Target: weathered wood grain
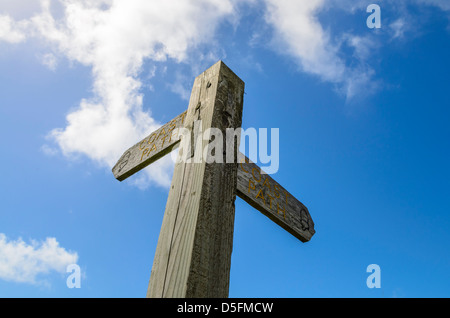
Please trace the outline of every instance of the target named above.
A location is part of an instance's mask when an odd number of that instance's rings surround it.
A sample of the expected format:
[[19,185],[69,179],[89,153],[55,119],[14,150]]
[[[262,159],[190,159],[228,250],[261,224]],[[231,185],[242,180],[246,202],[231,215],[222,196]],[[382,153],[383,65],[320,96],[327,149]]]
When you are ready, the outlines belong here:
[[237,177],[237,195],[277,224],[303,242],[309,241],[315,232],[314,227],[314,223],[307,208],[289,192],[271,177],[263,172],[256,164],[251,162],[248,158],[241,154]]
[[184,126],[184,121],[186,116],[186,112],[183,112],[168,123],[164,125],[136,144],[124,152],[124,153],[113,168],[112,171],[117,180],[122,181],[169,153],[178,145],[180,139],[179,132],[179,128]]
[[204,149],[212,150],[211,139],[201,133],[212,127],[219,128],[226,137],[225,129],[241,127],[244,84],[221,60],[195,79],[188,110],[154,132],[126,151],[112,169],[115,176],[120,182],[167,154],[180,144],[179,128],[187,128],[192,134],[186,138],[191,139],[190,160],[180,160],[176,162],[172,181],[151,274],[147,297],[228,297],[235,209],[234,202],[237,195],[303,242],[309,241],[315,232],[314,223],[306,207],[273,179],[238,151],[238,144],[234,146],[235,163],[208,163],[201,159]]
[[[173,177],[157,247],[147,295],[149,297],[228,297],[234,222],[234,203],[236,195],[236,188],[238,164],[216,163],[209,164],[201,160],[200,164],[181,161],[176,163]],[[220,128],[224,133],[226,128],[237,128],[241,126],[244,88],[244,84],[223,62],[219,61],[195,79],[185,120],[185,127],[193,132],[193,140],[197,139],[195,123],[200,124],[202,132],[211,127]],[[202,156],[202,150],[209,145],[209,140],[203,138],[193,151],[194,156]]]
[[[248,158],[239,152],[240,163],[237,172],[237,195],[297,238],[304,242],[309,241],[315,232],[314,228],[314,224],[307,208],[272,178],[266,174],[254,163],[250,162]],[[167,154],[174,149],[179,146],[180,136],[178,129],[184,126],[187,111],[185,111],[126,151],[115,166],[113,171],[117,179],[121,181]],[[194,140],[199,136],[193,136]]]

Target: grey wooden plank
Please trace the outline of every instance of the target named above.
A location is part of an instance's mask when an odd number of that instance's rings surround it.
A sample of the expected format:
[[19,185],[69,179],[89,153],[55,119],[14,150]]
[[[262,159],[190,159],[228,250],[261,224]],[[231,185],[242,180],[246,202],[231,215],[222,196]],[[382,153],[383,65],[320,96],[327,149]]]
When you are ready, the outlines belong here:
[[268,217],[277,224],[303,242],[309,241],[315,232],[314,223],[306,206],[305,206],[269,175],[264,173],[257,165],[242,154],[241,155],[238,171],[237,184],[237,193],[239,197]]
[[186,115],[186,112],[183,112],[168,123],[164,125],[131,147],[126,151],[124,153],[112,169],[113,174],[117,180],[122,181],[169,153],[176,147],[178,146],[179,138],[178,128],[183,127]]

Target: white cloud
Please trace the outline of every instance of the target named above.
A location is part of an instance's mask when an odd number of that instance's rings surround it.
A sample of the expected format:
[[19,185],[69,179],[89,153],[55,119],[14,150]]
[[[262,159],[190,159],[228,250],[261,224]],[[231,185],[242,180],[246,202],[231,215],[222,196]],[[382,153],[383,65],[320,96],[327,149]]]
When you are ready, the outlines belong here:
[[363,62],[368,60],[376,51],[380,45],[379,41],[370,33],[364,36],[349,34],[345,34],[342,38],[346,41],[347,45],[353,49],[353,57],[358,61]]
[[52,272],[65,273],[67,265],[76,263],[78,259],[77,253],[68,251],[60,246],[55,238],[48,238],[42,242],[32,241],[29,245],[20,238],[17,240],[8,240],[4,234],[0,232],[0,279],[8,281],[36,284],[45,283],[41,276]]
[[[63,12],[58,19],[53,14],[51,1],[41,0],[42,11],[22,23],[27,23],[26,36],[33,36],[41,39],[46,43],[50,43],[52,51],[78,63],[92,68],[94,97],[81,99],[79,107],[68,114],[66,127],[52,130],[50,136],[59,146],[63,154],[70,157],[82,154],[107,167],[112,167],[123,152],[130,146],[161,125],[143,107],[143,97],[140,91],[142,83],[139,77],[144,61],[160,62],[169,59],[179,62],[187,61],[189,51],[202,43],[211,42],[214,37],[216,27],[224,20],[229,19],[233,22],[236,14],[234,0],[174,0],[170,1],[148,0],[123,1],[109,0],[85,0],[81,1],[63,0],[59,2]],[[148,178],[159,185],[166,186],[170,185],[170,164],[166,162],[146,169]],[[43,56],[42,62],[52,69],[56,67],[57,57],[53,54]],[[2,38],[11,42],[24,40],[25,34],[18,31]],[[3,17],[0,21],[10,31],[18,28],[18,21],[13,29],[13,21],[8,17]],[[181,86],[172,88],[186,95]]]
[[393,32],[392,38],[394,39],[399,38],[403,38],[406,28],[406,23],[404,18],[402,17],[400,17],[389,25],[389,27]]
[[[63,57],[92,69],[92,96],[82,99],[77,108],[67,114],[65,126],[51,131],[49,135],[66,157],[83,155],[106,167],[111,168],[124,150],[160,126],[149,111],[154,105],[143,105],[143,94],[142,70],[144,64],[154,71],[156,64],[169,60],[181,63],[192,63],[191,69],[197,76],[200,64],[213,62],[226,54],[226,50],[215,42],[216,31],[222,22],[227,21],[235,26],[240,22],[239,6],[246,2],[256,7],[259,2],[252,0],[174,0],[170,1],[150,0],[121,1],[117,0],[62,0],[57,1],[41,0],[41,9],[37,11],[35,3],[27,18],[18,5],[9,5],[17,16],[22,15],[21,20],[13,20],[14,15],[5,15],[5,6],[0,6],[0,40],[17,43],[32,37],[42,40],[51,53],[41,55],[41,62],[54,70]],[[318,17],[323,10],[345,10],[349,12],[361,11],[363,21],[366,15],[363,1],[312,0],[308,1],[276,0],[266,0],[264,31],[270,26],[274,31],[272,46],[296,61],[302,71],[316,76],[321,80],[332,84],[348,98],[374,87],[374,72],[368,63],[374,44],[369,37],[324,28]],[[162,186],[170,185],[171,161],[167,160],[151,165],[136,183],[142,186],[150,181]],[[186,75],[178,74],[169,89],[187,99],[191,88],[186,88]],[[401,37],[405,28],[400,19],[389,25],[394,37]],[[450,1],[416,0],[420,3],[434,4],[444,10],[449,8]],[[345,56],[342,48],[345,44],[353,50],[353,56]],[[263,37],[255,31],[252,43]],[[32,0],[19,0],[23,3]]]
[[43,144],[40,149],[45,155],[50,156],[56,156],[54,155],[58,154],[58,150],[46,144]]
[[57,67],[58,62],[56,57],[54,54],[50,53],[47,53],[40,56],[41,63],[49,68],[50,70],[55,71]]
[[15,19],[22,19],[31,17],[34,14],[39,11],[40,7],[39,1],[33,0],[0,0],[0,15],[6,14],[10,16]]
[[[273,26],[275,32],[274,41],[280,52],[284,52],[296,60],[302,71],[316,76],[326,82],[333,83],[348,99],[371,86],[372,70],[363,63],[356,63],[356,66],[349,67],[341,56],[341,43],[338,39],[343,36],[334,36],[338,40],[333,40],[332,34],[324,29],[317,16],[322,10],[329,9],[330,2],[323,0],[301,1],[279,0],[266,0],[267,6],[266,21]],[[350,45],[357,49],[355,57],[365,57],[367,50],[362,45],[367,43],[360,37],[346,37],[351,38]]]
[[267,22],[274,26],[276,37],[282,46],[282,49],[286,48],[289,54],[298,59],[302,66],[304,71],[320,75],[327,81],[338,81],[343,75],[345,70],[345,66],[341,60],[336,56],[336,49],[331,45],[329,36],[323,29],[320,23],[314,15],[324,7],[325,1],[321,0],[306,1],[272,0],[267,0]]
[[27,22],[23,21],[17,23],[10,17],[6,15],[0,15],[0,41],[3,41],[11,43],[18,43],[24,41],[26,37],[24,30],[27,26]]

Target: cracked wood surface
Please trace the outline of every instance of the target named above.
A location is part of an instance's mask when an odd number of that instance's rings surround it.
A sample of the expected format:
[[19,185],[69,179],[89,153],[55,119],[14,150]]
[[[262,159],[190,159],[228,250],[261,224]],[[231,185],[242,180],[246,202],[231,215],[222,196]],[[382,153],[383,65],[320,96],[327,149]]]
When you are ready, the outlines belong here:
[[[147,297],[228,297],[233,238],[237,172],[238,164],[214,163],[190,163],[181,161],[175,164],[175,167],[153,265]],[[236,128],[241,127],[244,88],[244,84],[224,63],[220,61],[200,75],[195,80],[184,124],[189,130],[194,131],[194,122],[200,118],[201,132],[211,127],[220,128],[224,133],[226,128]],[[210,141],[202,138],[201,145],[194,150],[194,156],[198,156]]]

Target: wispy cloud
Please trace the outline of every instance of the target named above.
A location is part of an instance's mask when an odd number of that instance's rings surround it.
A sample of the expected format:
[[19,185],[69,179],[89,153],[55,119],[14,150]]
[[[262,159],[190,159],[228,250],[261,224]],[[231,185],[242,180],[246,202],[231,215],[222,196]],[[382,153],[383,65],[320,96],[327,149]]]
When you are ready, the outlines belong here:
[[67,251],[65,248],[61,247],[55,238],[48,238],[42,242],[33,241],[26,243],[20,238],[16,240],[10,240],[2,233],[0,233],[0,279],[22,283],[38,284],[47,283],[43,276],[52,272],[65,273],[67,265],[77,263],[79,255],[75,252]]
[[[28,36],[42,39],[44,43],[49,43],[52,51],[72,61],[92,68],[93,96],[82,99],[78,107],[67,115],[65,127],[52,130],[49,135],[57,143],[63,154],[69,157],[79,155],[84,155],[106,167],[112,167],[125,149],[159,127],[160,123],[152,117],[151,113],[143,108],[142,84],[140,74],[144,61],[161,62],[170,59],[177,62],[187,61],[189,51],[199,45],[210,41],[214,36],[216,27],[223,21],[232,18],[236,13],[234,0],[195,0],[151,1],[147,0],[125,1],[104,0],[92,1],[78,1],[62,0],[58,3],[62,9],[57,18],[49,0],[41,0],[41,11],[27,20],[13,21],[9,16],[1,16],[0,25],[5,34],[0,34],[0,39],[10,42],[24,41]],[[148,180],[162,186],[170,186],[169,172],[171,167],[168,163],[150,166],[147,170]],[[42,56],[42,62],[53,70],[56,66],[57,57],[52,54]],[[185,95],[185,91],[180,86],[172,88]]]
[[[142,73],[143,65],[153,70],[152,78],[158,76],[156,66],[168,61],[186,65],[191,62],[191,70],[195,76],[206,65],[227,55],[226,48],[215,40],[220,26],[226,21],[236,29],[241,17],[240,9],[243,3],[248,4],[247,9],[255,8],[265,17],[259,20],[261,27],[250,36],[250,46],[254,48],[255,42],[267,40],[267,34],[273,34],[269,47],[293,60],[301,71],[333,85],[335,89],[348,99],[376,88],[378,83],[370,59],[379,43],[373,37],[341,28],[333,29],[326,28],[319,17],[324,10],[335,10],[361,14],[361,19],[365,22],[367,3],[361,0],[313,0],[309,1],[267,0],[260,2],[253,0],[174,0],[170,1],[148,0],[121,1],[115,0],[62,0],[56,1],[40,0],[41,8],[36,8],[36,1],[21,0],[16,3],[34,3],[26,13],[16,4],[0,5],[0,42],[19,43],[31,38],[40,40],[49,52],[40,55],[41,62],[54,71],[63,59],[90,67],[92,76],[92,94],[82,99],[77,106],[66,115],[66,124],[49,132],[49,137],[66,157],[85,156],[105,167],[112,167],[125,149],[159,127],[160,123],[152,116],[153,105],[144,105],[142,91],[144,86]],[[163,159],[158,165],[151,165],[136,183],[143,187],[151,182],[166,187],[170,185],[171,161]],[[406,28],[404,15],[398,15],[385,22],[388,39],[398,39],[404,37]],[[190,88],[186,86],[188,75],[175,72],[175,81],[167,88],[187,100]],[[450,1],[426,0],[415,0],[419,4],[428,4],[446,11],[450,10]],[[389,0],[385,4],[407,7],[402,3]]]
[[[275,30],[274,43],[280,52],[287,54],[297,62],[303,72],[317,76],[320,80],[334,84],[338,91],[348,98],[351,98],[371,85],[373,70],[363,63],[352,63],[352,66],[347,65],[346,60],[341,57],[341,34],[333,34],[329,31],[324,29],[317,15],[323,10],[328,9],[329,2],[322,0],[305,1],[273,0],[266,0],[267,6],[266,20]],[[350,43],[358,50],[357,54],[363,53],[365,43],[362,38],[352,37]]]
[[445,11],[450,11],[450,1],[448,0],[415,0],[419,3],[427,4],[428,5],[435,6]]

